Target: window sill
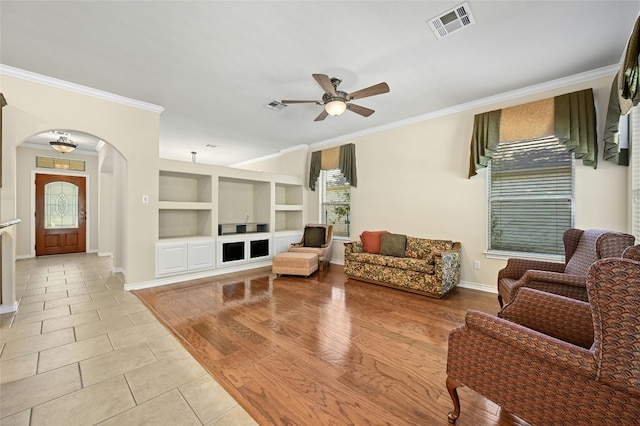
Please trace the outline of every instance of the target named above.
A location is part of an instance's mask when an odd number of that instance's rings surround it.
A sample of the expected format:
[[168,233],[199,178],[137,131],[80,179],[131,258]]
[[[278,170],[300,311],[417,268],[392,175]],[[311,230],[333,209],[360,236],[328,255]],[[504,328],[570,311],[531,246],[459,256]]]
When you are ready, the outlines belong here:
[[353,241],[349,238],[351,237],[336,236],[334,236],[331,238],[335,241],[340,242],[349,242]]
[[548,261],[555,262],[564,262],[565,258],[561,255],[557,255],[534,253],[519,252],[499,251],[487,251],[483,254],[485,254],[486,258],[493,259],[497,259],[506,260],[510,258],[517,258]]

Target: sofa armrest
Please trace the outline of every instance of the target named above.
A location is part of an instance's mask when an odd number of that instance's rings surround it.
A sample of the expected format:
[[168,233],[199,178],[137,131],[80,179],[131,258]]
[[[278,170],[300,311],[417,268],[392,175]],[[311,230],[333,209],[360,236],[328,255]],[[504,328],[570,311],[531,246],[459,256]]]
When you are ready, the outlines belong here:
[[591,348],[594,339],[593,322],[590,303],[566,297],[529,288],[521,288],[514,300],[508,304],[499,312],[498,316],[542,333],[584,348]]
[[509,258],[506,267],[498,272],[498,281],[503,278],[507,278],[519,280],[528,270],[538,270],[563,273],[565,269],[565,264],[556,262],[544,261],[528,259],[514,258]]
[[362,253],[362,243],[358,241],[353,241],[349,242],[345,242],[344,245],[344,253],[345,259],[349,254],[354,253]]
[[465,317],[465,326],[452,332],[460,331],[464,332],[468,330],[494,339],[525,353],[555,364],[562,368],[570,368],[582,375],[592,378],[596,378],[597,368],[596,359],[594,353],[588,349],[572,344],[544,334],[516,323],[478,311],[470,310]]
[[434,275],[445,291],[454,287],[460,282],[461,254],[461,243],[455,242],[452,249],[434,251]]

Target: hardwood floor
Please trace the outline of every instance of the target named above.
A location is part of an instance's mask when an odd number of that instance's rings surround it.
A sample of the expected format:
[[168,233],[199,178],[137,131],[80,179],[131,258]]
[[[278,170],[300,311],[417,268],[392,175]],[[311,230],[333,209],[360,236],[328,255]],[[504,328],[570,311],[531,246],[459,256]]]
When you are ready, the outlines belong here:
[[[448,331],[463,323],[466,309],[475,309],[494,314],[498,311],[497,295],[459,288],[441,300],[348,279],[338,264],[308,278],[288,276],[276,277],[267,269],[141,290],[134,292],[215,378],[260,424],[297,425],[387,424],[392,425],[445,425],[452,404],[445,385]],[[462,410],[457,425],[523,425],[527,424],[470,390],[463,388],[460,392]]]

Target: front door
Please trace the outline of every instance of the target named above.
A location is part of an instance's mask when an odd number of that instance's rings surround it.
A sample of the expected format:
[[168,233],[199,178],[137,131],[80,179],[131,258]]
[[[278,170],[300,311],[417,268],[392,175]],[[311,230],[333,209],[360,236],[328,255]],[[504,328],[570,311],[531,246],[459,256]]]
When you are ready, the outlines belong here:
[[36,174],[36,215],[35,219],[36,225],[36,256],[82,252],[86,252],[86,211],[85,188],[85,177],[41,174]]

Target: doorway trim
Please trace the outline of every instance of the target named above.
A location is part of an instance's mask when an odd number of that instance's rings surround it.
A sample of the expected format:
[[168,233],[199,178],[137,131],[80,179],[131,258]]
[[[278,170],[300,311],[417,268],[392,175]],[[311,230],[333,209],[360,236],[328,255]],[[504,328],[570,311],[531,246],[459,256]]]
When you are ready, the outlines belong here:
[[35,201],[36,193],[36,186],[35,182],[37,174],[57,175],[83,177],[86,179],[86,240],[86,246],[85,253],[91,253],[96,251],[94,250],[90,250],[91,234],[91,195],[90,176],[88,173],[76,172],[72,172],[61,170],[39,170],[31,170],[30,201],[30,257],[36,257],[36,252],[35,248],[36,242],[36,223],[35,219],[36,207]]

